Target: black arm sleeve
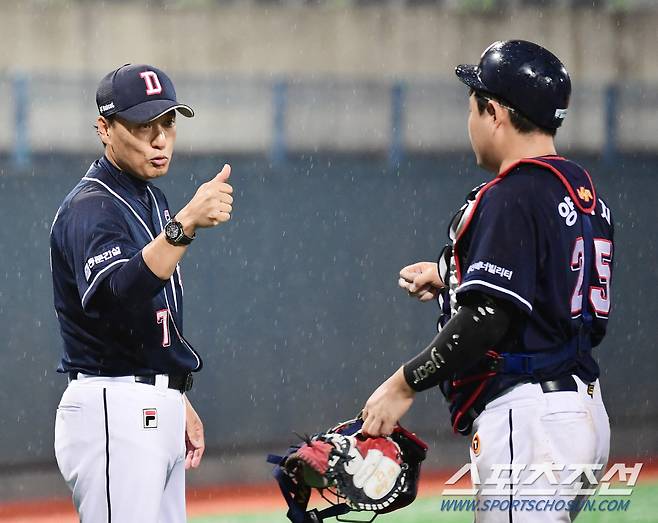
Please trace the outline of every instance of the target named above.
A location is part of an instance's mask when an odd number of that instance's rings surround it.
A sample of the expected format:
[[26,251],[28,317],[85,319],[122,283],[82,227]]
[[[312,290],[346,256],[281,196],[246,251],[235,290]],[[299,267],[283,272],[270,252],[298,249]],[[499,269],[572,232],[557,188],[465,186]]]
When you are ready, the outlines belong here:
[[465,368],[475,363],[506,334],[514,314],[509,305],[484,294],[472,292],[467,299],[463,300],[463,305],[457,313],[445,326],[422,352],[405,364],[403,368],[405,379],[413,390],[420,391],[430,388],[451,377],[454,372]]
[[103,298],[117,305],[128,306],[138,306],[148,301],[163,288],[166,282],[155,275],[146,264],[142,256],[143,252],[139,251],[126,263],[107,277],[102,285],[101,291]]

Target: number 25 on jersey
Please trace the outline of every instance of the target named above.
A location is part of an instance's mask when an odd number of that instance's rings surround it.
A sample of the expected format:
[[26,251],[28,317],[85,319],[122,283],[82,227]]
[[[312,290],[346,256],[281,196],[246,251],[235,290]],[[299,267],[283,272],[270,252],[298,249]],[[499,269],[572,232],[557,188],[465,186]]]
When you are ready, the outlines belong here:
[[[597,317],[602,318],[607,318],[610,310],[610,282],[611,270],[610,265],[612,258],[612,242],[606,239],[594,238],[594,245],[595,269],[599,285],[590,285],[588,299]],[[571,314],[574,319],[582,313],[582,291],[584,275],[583,267],[584,247],[584,241],[582,237],[577,237],[571,257],[571,271],[578,271],[577,282],[571,298]]]

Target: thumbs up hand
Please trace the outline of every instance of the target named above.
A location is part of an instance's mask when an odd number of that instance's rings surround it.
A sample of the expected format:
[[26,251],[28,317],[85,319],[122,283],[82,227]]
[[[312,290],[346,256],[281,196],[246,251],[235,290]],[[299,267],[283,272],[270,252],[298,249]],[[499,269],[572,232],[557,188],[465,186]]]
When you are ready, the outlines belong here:
[[197,228],[204,228],[213,227],[230,220],[231,216],[233,199],[232,194],[234,188],[227,182],[231,174],[231,168],[229,164],[225,164],[222,169],[214,178],[200,186],[194,196],[187,205],[176,214],[176,219],[181,222],[186,234],[192,236]]
[[225,164],[222,169],[215,177],[212,181],[217,181],[221,183],[225,183],[228,179],[230,176],[231,172],[231,168],[229,164]]

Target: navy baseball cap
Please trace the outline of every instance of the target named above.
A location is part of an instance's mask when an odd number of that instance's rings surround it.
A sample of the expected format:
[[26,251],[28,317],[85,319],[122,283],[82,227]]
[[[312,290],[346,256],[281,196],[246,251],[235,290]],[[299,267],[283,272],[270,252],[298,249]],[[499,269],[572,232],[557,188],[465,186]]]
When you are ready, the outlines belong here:
[[455,73],[462,82],[476,91],[491,95],[508,104],[538,126],[548,129],[558,129],[566,117],[571,91],[571,83],[569,75],[564,65],[553,53],[535,43],[521,40],[497,41],[484,50],[478,65],[461,64],[456,68]]
[[148,65],[139,65],[127,64],[109,73],[101,80],[96,93],[96,102],[101,116],[110,116],[114,115],[134,123],[145,123],[156,119],[174,108],[185,117],[194,117],[194,112],[190,106],[177,102],[175,89],[172,81],[161,69]]

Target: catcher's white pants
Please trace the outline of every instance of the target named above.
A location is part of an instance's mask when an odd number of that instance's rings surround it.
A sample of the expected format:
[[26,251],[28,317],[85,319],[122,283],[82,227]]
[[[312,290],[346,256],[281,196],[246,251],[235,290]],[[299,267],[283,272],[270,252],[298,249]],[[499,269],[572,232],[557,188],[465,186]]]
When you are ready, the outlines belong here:
[[[599,382],[595,382],[590,388],[574,375],[578,388],[577,392],[543,392],[539,384],[522,384],[517,386],[490,402],[474,423],[474,434],[470,452],[472,472],[480,481],[476,502],[475,521],[481,523],[566,523],[574,520],[578,512],[570,512],[568,502],[574,505],[575,495],[524,494],[519,491],[515,494],[485,493],[484,490],[497,488],[493,481],[486,485],[487,479],[500,478],[499,485],[511,490],[508,482],[518,474],[513,482],[520,489],[569,489],[568,478],[574,475],[574,464],[602,464],[602,468],[595,473],[597,481],[604,475],[609,453],[610,435],[609,420],[602,400]],[[524,485],[538,474],[536,465],[548,463],[564,465],[563,472],[556,471],[555,476],[560,485],[553,485],[545,473],[531,485]],[[524,471],[510,473],[510,464]],[[577,501],[585,500],[587,496],[579,496]],[[588,486],[584,478],[578,479],[585,482],[584,489]]]
[[167,388],[168,376],[157,376],[155,385],[136,383],[133,377],[91,377],[78,374],[79,378],[70,382],[62,397],[57,411],[55,427],[55,452],[59,468],[73,494],[73,501],[82,523],[181,523],[186,521],[185,500],[185,417],[184,398],[179,391]]

